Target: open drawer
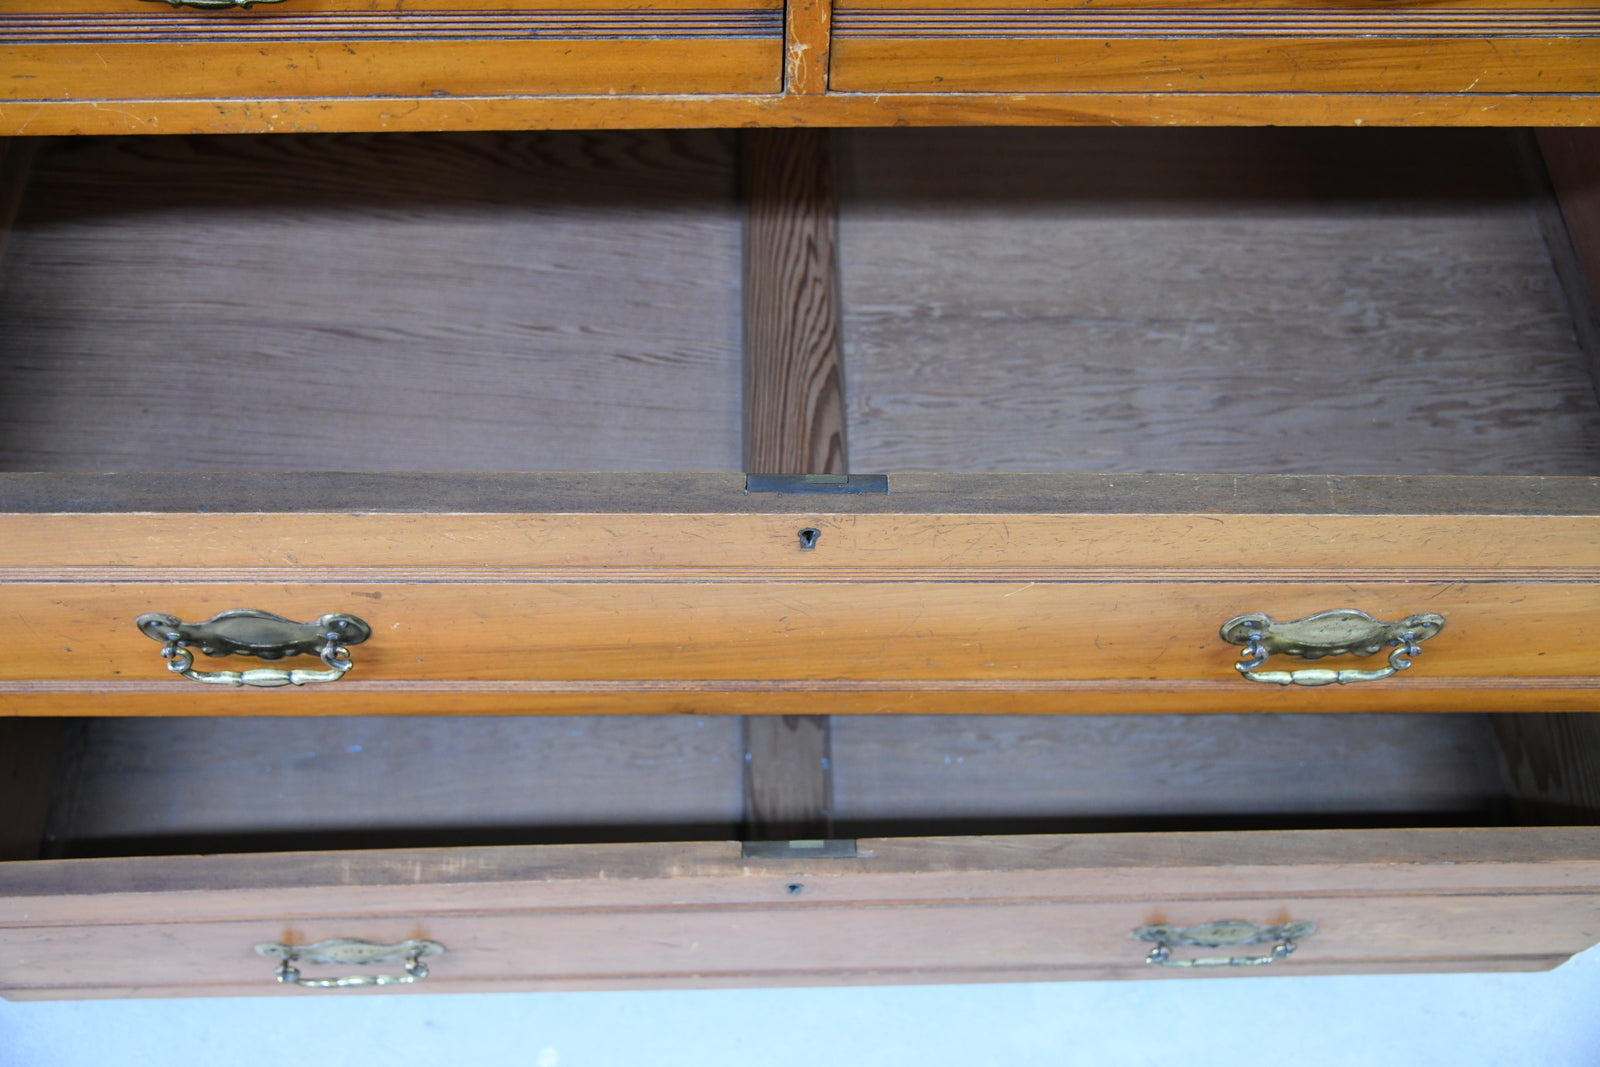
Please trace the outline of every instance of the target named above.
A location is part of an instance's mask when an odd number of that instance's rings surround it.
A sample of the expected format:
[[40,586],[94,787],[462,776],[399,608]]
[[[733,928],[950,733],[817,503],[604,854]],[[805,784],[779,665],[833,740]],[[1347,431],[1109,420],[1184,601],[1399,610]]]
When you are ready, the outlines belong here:
[[[443,991],[1053,980],[1244,973],[1303,974],[1544,969],[1600,940],[1600,828],[1593,825],[1593,720],[1563,716],[862,717],[837,720],[830,759],[832,840],[741,843],[741,734],[738,720],[725,718],[94,719],[70,724],[11,722],[7,840],[14,860],[0,865],[0,941],[7,998],[271,994],[283,979]],[[18,838],[52,795],[43,843]]]
[[[999,711],[1587,711],[1600,684],[1595,582],[1600,573],[1600,417],[1580,338],[1593,313],[1566,231],[1527,141],[1496,131],[952,131],[875,131],[842,137],[836,168],[746,157],[744,193],[770,179],[837,224],[838,269],[765,269],[741,215],[736,140],[723,133],[76,140],[46,148],[23,195],[0,290],[6,382],[0,556],[13,630],[0,657],[0,707],[19,714],[766,712]],[[241,609],[306,622],[345,613],[371,628],[336,683],[240,690],[171,676],[186,644],[134,623],[155,614],[193,625]],[[745,463],[764,434],[818,444],[815,457]],[[972,473],[746,480],[744,470],[842,470]],[[1333,610],[1339,634],[1272,629]],[[282,682],[274,666],[238,657],[215,668]],[[797,223],[791,247],[809,255],[824,244]],[[288,667],[318,672],[316,639]],[[656,474],[470,474],[560,469]],[[749,384],[776,366],[779,389]]]

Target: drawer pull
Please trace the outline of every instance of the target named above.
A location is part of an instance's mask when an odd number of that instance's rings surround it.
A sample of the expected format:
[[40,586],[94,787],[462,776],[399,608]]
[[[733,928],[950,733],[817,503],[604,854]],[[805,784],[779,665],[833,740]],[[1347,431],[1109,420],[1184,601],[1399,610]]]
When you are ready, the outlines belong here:
[[[1145,958],[1148,965],[1175,968],[1246,967],[1270,965],[1291,955],[1296,949],[1296,940],[1316,932],[1315,924],[1308,921],[1297,921],[1271,926],[1265,926],[1242,920],[1225,920],[1194,927],[1180,928],[1165,924],[1142,925],[1131,932],[1135,939],[1155,943]],[[1172,958],[1172,946],[1207,948],[1260,944],[1275,942],[1270,951],[1264,955],[1186,958]]]
[[[1246,647],[1235,667],[1244,678],[1254,682],[1278,685],[1319,686],[1381,680],[1411,667],[1411,658],[1420,654],[1420,643],[1440,632],[1446,621],[1441,615],[1428,613],[1414,615],[1395,622],[1381,622],[1357,610],[1339,609],[1315,614],[1293,622],[1280,623],[1261,613],[1242,615],[1225,622],[1220,630],[1223,640]],[[1386,667],[1378,669],[1309,669],[1294,671],[1265,671],[1259,670],[1274,653],[1312,660],[1335,655],[1371,656],[1386,646],[1393,646]]]
[[[348,988],[413,984],[429,976],[429,969],[422,959],[442,954],[445,950],[442,944],[431,940],[415,939],[393,944],[381,944],[349,939],[335,939],[304,946],[275,943],[260,943],[253,947],[258,955],[281,960],[275,973],[277,982],[309,988]],[[403,974],[351,975],[334,978],[304,979],[295,964],[301,962],[347,966],[367,966],[403,960]]]
[[[297,686],[338,680],[353,667],[347,646],[360,643],[370,637],[371,627],[360,618],[345,614],[328,614],[310,623],[300,623],[261,611],[242,609],[222,613],[203,623],[184,623],[174,616],[156,613],[141,615],[135,624],[147,636],[164,644],[161,654],[169,670],[193,681],[237,687],[264,687]],[[208,656],[244,655],[270,661],[301,654],[317,654],[327,670],[259,668],[242,671],[200,671],[193,668],[194,654],[189,646],[196,646]]]

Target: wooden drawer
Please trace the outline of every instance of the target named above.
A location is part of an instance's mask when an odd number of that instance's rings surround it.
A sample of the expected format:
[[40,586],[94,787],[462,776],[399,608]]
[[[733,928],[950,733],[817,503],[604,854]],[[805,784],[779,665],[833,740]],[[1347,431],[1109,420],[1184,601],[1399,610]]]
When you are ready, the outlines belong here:
[[[823,139],[672,133],[80,142],[49,147],[21,199],[0,288],[5,396],[0,557],[8,630],[0,690],[12,737],[0,922],[17,996],[256,992],[275,988],[255,943],[430,938],[446,945],[429,982],[458,989],[1034,978],[1150,974],[1136,926],[1315,922],[1277,972],[1547,967],[1596,940],[1593,702],[1600,420],[1579,339],[1590,320],[1579,262],[1527,144],[1495,134],[1228,133],[1210,141],[1113,131],[984,134],[888,132],[842,138],[836,195]],[[134,617],[161,611],[194,621],[240,607],[309,619],[346,611],[373,624],[349,676],[323,685],[235,689],[172,677]],[[1446,619],[1409,670],[1379,681],[1313,688],[1248,682],[1218,628],[1241,612],[1286,619],[1335,608]],[[728,843],[845,841],[823,851]],[[763,484],[742,470],[822,475]],[[956,474],[849,476],[924,466]]]
[[1083,5],[1041,4],[1030,0],[975,6],[955,0],[844,0],[835,12],[830,88],[845,92],[1397,93],[1593,93],[1600,84],[1600,17],[1591,5],[1571,1],[1528,4],[1517,0],[1450,0],[1444,3],[1300,2],[1121,0]]
[[[1595,587],[1600,571],[1600,413],[1575,332],[1591,314],[1560,225],[1538,226],[1556,207],[1518,174],[1519,142],[1498,133],[904,132],[855,137],[841,154],[839,275],[742,263],[733,138],[713,133],[66,143],[48,150],[28,191],[5,265],[6,467],[1,485],[0,566],[18,627],[0,660],[0,706],[14,713],[755,712],[993,710],[1589,710],[1600,685]],[[343,611],[375,628],[346,679],[303,689],[240,691],[173,678],[134,619],[155,612],[193,623],[245,608],[305,621]],[[1330,610],[1446,620],[1412,668],[1385,680],[1314,688],[1241,679],[1223,623],[1256,612],[1283,623]],[[671,469],[739,470],[741,405],[749,441],[784,425],[820,451],[796,460],[870,469],[1038,470],[751,487],[742,474],[666,475]],[[741,401],[741,332],[749,376],[776,367],[772,411]],[[650,475],[483,475],[465,471],[562,469],[657,469]],[[1384,656],[1316,665],[1378,669]],[[819,247],[798,224],[793,249]]]
[[10,0],[0,6],[0,56],[7,72],[4,103],[75,101],[340,98],[380,97],[417,98],[577,94],[589,95],[775,93],[781,82],[781,7],[763,0],[714,6],[672,3],[594,5],[577,0],[512,0],[490,6],[449,0],[418,6],[380,0],[293,0],[281,7],[261,3],[246,10],[198,10],[130,0],[80,0],[65,4]]
[[[0,479],[15,507],[0,537],[12,611],[27,623],[8,644],[0,696],[13,714],[62,714],[94,707],[108,713],[297,714],[442,710],[834,712],[960,710],[976,699],[995,710],[1587,710],[1600,687],[1594,584],[1600,569],[1600,480],[1492,479],[1467,511],[1452,479],[1390,479],[1029,476],[889,477],[882,495],[751,494],[743,476],[209,477],[196,485],[177,478],[13,475]],[[297,690],[240,691],[173,678],[135,618],[153,612],[195,623],[246,607],[306,621],[337,611],[362,617],[373,629],[345,679]],[[1233,669],[1242,650],[1218,634],[1226,620],[1260,611],[1283,623],[1329,609],[1355,609],[1388,621],[1433,611],[1446,622],[1406,673],[1378,681],[1314,688],[1249,682]],[[298,499],[305,511],[249,513],[241,502]],[[1391,568],[1373,561],[1434,545],[1427,560]],[[1314,666],[1380,668],[1383,655],[1329,660]],[[527,512],[484,512],[486,498],[521,501]],[[262,666],[240,657],[207,665],[200,669]],[[1282,656],[1267,669],[1312,667]]]
[[[69,729],[44,846],[53,859],[0,863],[0,942],[8,998],[286,993],[255,944],[429,939],[443,946],[420,990],[453,991],[1049,980],[1246,973],[1352,973],[1545,969],[1600,939],[1600,829],[1536,825],[1551,812],[1527,801],[1577,798],[1533,784],[1528,744],[1560,735],[1570,752],[1593,747],[1593,727],[1558,716],[1501,719],[1507,759],[1498,771],[1484,716],[942,717],[849,720],[832,738],[834,832],[966,830],[966,836],[868,837],[769,846],[672,838],[738,830],[741,748],[736,721],[690,717],[613,719],[95,720]],[[1226,920],[1303,926],[1292,955],[1268,965],[1170,969],[1150,966],[1135,929],[1156,923],[1187,929]],[[1205,949],[1171,945],[1173,960],[1270,954],[1271,937],[1261,944]],[[340,967],[300,963],[303,978],[399,973],[400,964]],[[37,795],[12,793],[8,838]],[[1529,825],[1489,828],[1519,810]],[[13,722],[10,755],[27,746]],[[1179,829],[1211,821],[1233,831]]]

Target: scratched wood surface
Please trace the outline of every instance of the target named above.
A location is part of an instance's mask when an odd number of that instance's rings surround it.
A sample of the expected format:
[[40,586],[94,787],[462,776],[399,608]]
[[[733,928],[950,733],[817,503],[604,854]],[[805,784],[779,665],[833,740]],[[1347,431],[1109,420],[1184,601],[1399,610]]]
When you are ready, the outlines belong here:
[[355,138],[64,140],[42,152],[0,273],[0,465],[11,470],[605,470],[740,470],[740,232],[732,139],[717,132]]
[[1525,5],[1515,0],[1469,0],[1428,6],[1274,2],[1264,7],[1235,0],[1132,0],[1087,4],[1041,3],[963,4],[949,0],[848,0],[835,12],[831,87],[847,91],[982,91],[1271,92],[1410,91],[1496,92],[1593,91],[1598,84],[1594,33],[1600,22],[1591,5],[1576,3]]
[[1541,473],[1591,473],[1600,468],[1600,414],[1515,157],[1499,134],[1445,131],[898,130],[842,133],[841,246],[847,408],[854,470]]
[[320,3],[230,12],[165,11],[125,2],[52,5],[22,0],[0,6],[0,52],[10,76],[0,87],[0,97],[13,101],[174,99],[367,96],[412,97],[494,94],[772,93],[781,85],[783,58],[782,13],[773,1],[648,5],[633,1],[584,5],[567,0],[504,0],[491,10],[466,10],[459,0],[413,5],[392,0],[351,4]]
[[960,126],[1171,126],[1564,127],[1594,125],[1593,94],[1581,93],[1008,93],[842,93],[833,92],[647,96],[506,96],[126,101],[109,108],[99,101],[66,100],[13,103],[0,101],[0,135],[149,134],[276,132],[428,132],[491,129],[631,130],[657,128]]

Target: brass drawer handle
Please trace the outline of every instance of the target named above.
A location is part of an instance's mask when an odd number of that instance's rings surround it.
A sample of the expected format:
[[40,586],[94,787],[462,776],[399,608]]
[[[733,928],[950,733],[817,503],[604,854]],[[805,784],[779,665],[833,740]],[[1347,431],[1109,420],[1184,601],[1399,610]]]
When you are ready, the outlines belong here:
[[[348,988],[413,984],[429,976],[429,968],[421,960],[444,953],[443,944],[431,940],[415,939],[393,944],[381,944],[349,939],[334,939],[306,946],[277,943],[261,943],[254,946],[256,954],[281,961],[275,973],[277,982],[308,988]],[[403,974],[353,975],[321,979],[304,979],[294,963],[301,962],[347,966],[365,966],[403,960]]]
[[[1446,623],[1442,616],[1430,613],[1413,615],[1395,622],[1380,622],[1365,613],[1347,608],[1318,613],[1293,622],[1279,623],[1262,613],[1241,615],[1223,624],[1220,636],[1229,643],[1247,646],[1235,668],[1249,681],[1278,685],[1319,686],[1381,680],[1411,667],[1411,658],[1420,654],[1420,643],[1438,633]],[[1374,669],[1265,671],[1259,670],[1275,652],[1311,660],[1334,655],[1372,656],[1386,646],[1393,646],[1386,668]]]
[[[176,616],[154,613],[139,616],[135,624],[147,636],[164,644],[161,654],[169,670],[193,681],[237,687],[262,687],[299,686],[338,680],[353,667],[347,646],[363,642],[372,634],[368,623],[348,614],[327,614],[310,623],[299,623],[262,611],[242,609],[222,613],[203,623],[183,623]],[[245,655],[268,661],[301,654],[317,654],[327,670],[259,668],[242,671],[201,671],[194,669],[193,644],[208,656]]]
[[[1265,926],[1242,920],[1225,920],[1194,927],[1180,928],[1165,924],[1154,924],[1137,927],[1131,934],[1135,939],[1155,943],[1145,958],[1148,965],[1172,968],[1250,967],[1269,965],[1286,958],[1296,950],[1296,940],[1315,933],[1316,925],[1308,921],[1297,921],[1271,926]],[[1263,955],[1186,958],[1172,958],[1172,946],[1211,948],[1241,945],[1263,944],[1274,941],[1271,951]]]

